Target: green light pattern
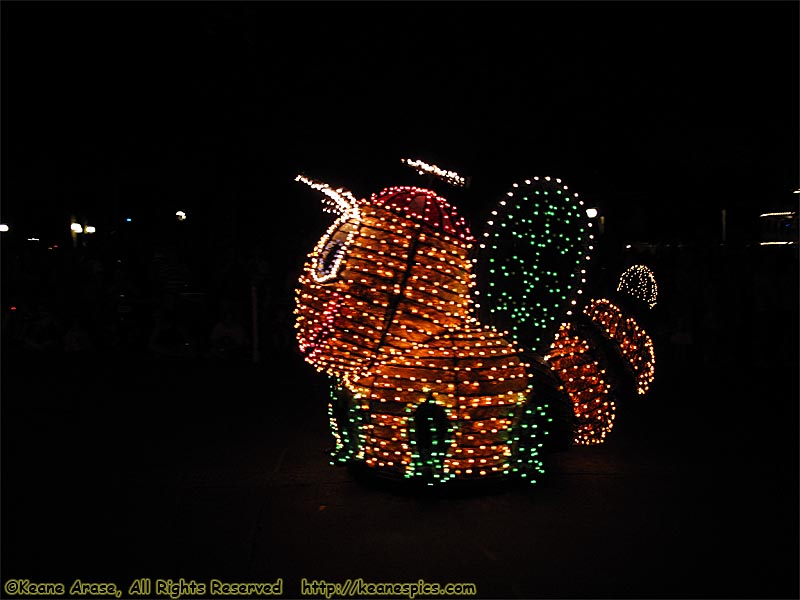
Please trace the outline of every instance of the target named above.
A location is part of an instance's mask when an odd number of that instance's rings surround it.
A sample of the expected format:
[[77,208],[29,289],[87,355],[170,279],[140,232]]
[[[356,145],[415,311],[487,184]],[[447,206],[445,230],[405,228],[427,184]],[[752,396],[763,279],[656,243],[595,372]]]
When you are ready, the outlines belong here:
[[328,404],[328,412],[330,429],[336,445],[331,452],[331,465],[344,464],[356,458],[363,458],[363,441],[360,434],[364,420],[363,410],[347,388],[342,385],[340,381],[334,379],[330,388],[330,400]]
[[591,225],[583,210],[583,203],[559,179],[535,178],[515,185],[492,213],[481,241],[477,263],[483,274],[484,293],[478,297],[486,320],[499,329],[507,331],[514,340],[531,350],[541,353],[548,347],[559,325],[576,307],[576,298],[585,282],[585,262],[591,249]]
[[[424,403],[405,409],[411,415],[409,419],[409,439],[411,446],[412,461],[405,473],[405,478],[423,478],[429,485],[446,482],[455,477],[446,467],[445,460],[454,441],[453,436],[453,427],[449,425],[451,411],[435,402],[431,396]],[[430,405],[434,405],[441,409],[448,421],[447,431],[444,436],[438,435],[434,428],[433,417],[425,417],[422,425],[429,428],[432,441],[430,448],[422,448],[419,442],[419,434],[416,429],[416,421],[414,413]]]
[[536,476],[545,474],[544,464],[540,457],[543,446],[543,437],[548,434],[545,423],[551,423],[553,419],[547,416],[549,407],[546,403],[538,407],[530,400],[519,413],[515,422],[512,448],[513,464],[512,472],[532,484],[537,484]]

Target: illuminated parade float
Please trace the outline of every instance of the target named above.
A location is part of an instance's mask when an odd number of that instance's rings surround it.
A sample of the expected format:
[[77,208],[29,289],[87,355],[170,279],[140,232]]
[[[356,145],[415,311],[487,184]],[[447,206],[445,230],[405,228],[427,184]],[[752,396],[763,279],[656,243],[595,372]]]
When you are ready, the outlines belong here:
[[[539,176],[513,185],[495,207],[483,233],[476,239],[455,207],[433,190],[412,186],[389,187],[360,200],[350,192],[300,175],[296,178],[319,192],[336,219],[307,257],[296,294],[295,324],[298,343],[306,361],[332,378],[329,406],[330,427],[335,441],[333,463],[360,465],[383,476],[429,483],[514,477],[533,482],[544,472],[544,456],[550,447],[603,442],[614,419],[614,394],[621,381],[633,378],[643,394],[653,378],[654,359],[651,340],[632,318],[605,299],[581,303],[593,242],[592,225],[577,194],[559,179]],[[624,293],[655,295],[655,282],[641,269],[623,275],[619,289]],[[419,161],[403,160],[408,166],[462,187],[465,180],[457,174]]]

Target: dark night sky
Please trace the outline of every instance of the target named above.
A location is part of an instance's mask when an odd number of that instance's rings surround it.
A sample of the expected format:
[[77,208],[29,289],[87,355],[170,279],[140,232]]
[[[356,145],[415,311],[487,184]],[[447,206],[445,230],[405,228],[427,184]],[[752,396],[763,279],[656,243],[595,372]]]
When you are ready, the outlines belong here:
[[[716,221],[719,208],[729,207],[733,220],[792,202],[791,190],[798,188],[798,2],[351,2],[4,2],[2,9],[2,219],[29,229],[64,223],[75,212],[109,230],[124,213],[160,220],[182,207],[207,227],[214,220],[225,224],[224,231],[254,235],[288,236],[299,221],[319,218],[304,187],[291,181],[297,171],[345,186],[361,197],[397,183],[424,183],[398,161],[402,156],[421,158],[472,176],[472,189],[453,198],[476,229],[485,211],[516,179],[547,174],[560,177],[616,219],[618,233],[668,239],[693,237]],[[635,231],[622,232],[631,213],[645,219]],[[276,235],[274,213],[286,219]]]

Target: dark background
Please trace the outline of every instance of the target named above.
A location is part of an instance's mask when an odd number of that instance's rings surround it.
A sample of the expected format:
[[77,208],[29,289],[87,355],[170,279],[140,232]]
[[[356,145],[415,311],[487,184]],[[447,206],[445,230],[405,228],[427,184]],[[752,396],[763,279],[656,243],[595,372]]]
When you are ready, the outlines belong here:
[[[54,581],[154,578],[287,580],[287,598],[298,594],[300,577],[384,581],[475,581],[481,597],[796,598],[798,593],[798,246],[761,247],[763,212],[797,210],[800,162],[798,147],[799,4],[792,2],[4,2],[0,3],[2,110],[2,240],[2,577]],[[301,172],[366,197],[390,184],[429,184],[454,203],[476,232],[512,182],[537,175],[560,177],[606,217],[587,294],[606,293],[627,264],[648,264],[657,276],[660,304],[637,316],[654,338],[657,360],[654,388],[642,402],[620,407],[615,433],[603,447],[575,448],[552,458],[549,479],[536,489],[436,498],[380,489],[328,465],[327,380],[302,361],[292,335],[293,290],[306,254],[329,224],[315,193],[292,179]],[[225,305],[260,339],[260,357],[221,361],[208,357],[208,334]],[[170,297],[192,341],[192,356],[164,358],[147,343]],[[458,190],[420,177],[399,162],[404,157],[423,159],[472,178],[470,188]],[[68,353],[62,337],[76,323],[90,337],[91,347]],[[70,238],[70,217],[97,227],[96,234]],[[797,241],[797,221],[768,235]],[[727,210],[727,238],[722,244],[721,209]]]
[[[797,187],[797,6],[791,2],[406,3],[6,3],[3,8],[3,219],[34,229],[59,224],[71,213],[85,216],[108,233],[122,214],[171,219],[178,207],[189,212],[200,226],[219,230],[209,239],[242,234],[281,239],[300,226],[308,204],[291,179],[298,172],[346,186],[362,197],[409,176],[398,163],[401,157],[420,158],[472,177],[473,189],[461,210],[479,225],[489,205],[516,179],[542,174],[561,177],[607,212],[609,229],[621,236],[656,239],[706,239],[719,230],[719,209],[728,208],[731,235],[750,233],[754,214],[797,199],[787,195]],[[263,225],[276,212],[284,218],[280,231]]]

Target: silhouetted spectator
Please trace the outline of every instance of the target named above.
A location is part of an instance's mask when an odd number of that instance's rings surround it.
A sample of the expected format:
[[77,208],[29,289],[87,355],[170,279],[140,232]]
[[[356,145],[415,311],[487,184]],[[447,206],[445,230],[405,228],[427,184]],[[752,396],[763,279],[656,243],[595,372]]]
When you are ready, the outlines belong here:
[[264,257],[263,247],[257,243],[253,248],[250,256],[247,262],[247,269],[251,283],[259,287],[263,286],[269,282],[271,274],[270,264]]
[[273,351],[277,354],[281,354],[290,351],[295,347],[295,343],[292,314],[291,310],[285,304],[281,304],[274,307],[271,317],[270,328],[270,340]]
[[39,304],[32,320],[26,330],[24,340],[24,349],[35,352],[53,352],[62,349],[62,339],[64,332],[63,327],[56,316],[46,304]]
[[272,277],[271,266],[264,256],[263,247],[257,244],[253,247],[252,252],[246,264],[246,267],[250,282],[250,285],[255,287],[257,301],[259,314],[265,314],[269,310],[272,294]]
[[24,347],[25,339],[29,328],[34,319],[34,313],[29,306],[27,301],[22,298],[16,298],[11,301],[9,307],[5,312],[3,316],[2,329],[2,339],[4,348],[9,349],[20,349]]
[[168,293],[177,294],[185,291],[189,288],[190,272],[189,268],[181,258],[177,250],[173,248],[166,248],[168,249],[155,251],[153,257],[153,265],[155,279],[158,287],[162,293]]
[[104,289],[103,294],[102,306],[98,316],[105,343],[116,349],[130,349],[143,343],[144,332],[142,308],[144,298],[140,287],[134,280],[133,276],[128,270],[118,263],[111,274],[111,280]]
[[160,359],[188,359],[195,358],[197,354],[196,345],[180,320],[174,297],[167,294],[161,306],[155,315],[155,323],[150,335],[147,347],[154,357]]
[[228,303],[224,303],[222,309],[222,315],[220,319],[213,327],[209,337],[209,357],[218,359],[241,359],[246,358],[250,342],[245,328],[236,318],[233,310]]
[[72,319],[71,326],[66,332],[63,337],[63,348],[66,353],[75,355],[86,354],[94,350],[94,345],[88,331],[82,324],[80,319],[76,317]]

